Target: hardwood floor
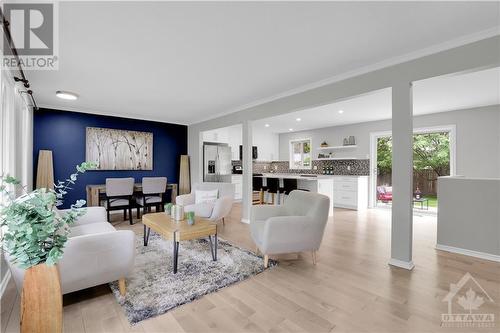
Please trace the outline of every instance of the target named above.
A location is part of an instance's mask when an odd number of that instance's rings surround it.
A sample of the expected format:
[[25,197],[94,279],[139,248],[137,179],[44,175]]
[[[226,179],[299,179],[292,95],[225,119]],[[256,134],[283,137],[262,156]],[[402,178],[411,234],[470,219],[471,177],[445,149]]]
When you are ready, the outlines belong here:
[[[389,266],[390,244],[390,210],[370,210],[363,212],[335,210],[335,219],[328,222],[321,248],[317,254],[317,264],[313,266],[311,253],[303,253],[293,260],[281,260],[279,266],[232,286],[223,289],[157,317],[130,326],[106,284],[64,296],[64,332],[298,332],[457,332],[482,332],[497,331],[500,326],[500,264],[435,250],[436,219],[431,216],[414,216],[414,260],[416,267],[411,272]],[[447,313],[447,303],[442,301],[449,290],[450,283],[457,283],[466,272],[470,272],[495,302],[485,301],[478,312],[495,314],[496,328],[470,328],[462,329],[441,327],[441,313]],[[248,232],[248,225],[240,223],[240,208],[236,205],[225,226],[220,228],[220,236],[239,246],[256,250]],[[19,325],[19,298],[11,281],[2,300],[2,332],[17,332]],[[130,228],[142,235],[142,223],[132,226],[116,221],[116,228]]]

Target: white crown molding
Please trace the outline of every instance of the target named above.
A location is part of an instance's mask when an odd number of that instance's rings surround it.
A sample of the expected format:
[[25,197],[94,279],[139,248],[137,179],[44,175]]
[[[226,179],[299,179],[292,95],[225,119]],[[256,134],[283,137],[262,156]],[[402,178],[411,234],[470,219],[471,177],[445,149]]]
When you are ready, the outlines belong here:
[[164,119],[160,119],[155,117],[145,117],[141,115],[137,114],[126,115],[115,112],[111,112],[98,110],[92,110],[83,108],[73,107],[63,107],[54,105],[46,104],[38,104],[39,108],[51,109],[61,111],[77,112],[80,113],[91,114],[105,116],[117,117],[129,119],[150,121],[159,122],[169,124],[189,126],[187,123],[170,122]]
[[198,124],[247,109],[253,107],[267,103],[286,97],[324,86],[330,84],[378,70],[427,56],[475,42],[485,39],[500,35],[500,26],[499,26],[457,38],[438,44],[399,56],[394,57],[369,65],[353,70],[316,82],[304,85],[300,87],[248,103],[238,107],[207,117],[193,123],[187,125],[193,125]]
[[500,262],[500,255],[496,255],[488,253],[471,250],[460,248],[444,245],[440,244],[436,244],[435,248],[438,250],[464,255],[482,259],[498,262]]
[[9,282],[11,277],[11,273],[9,269],[3,278],[0,284],[0,299],[2,298],[6,288]]
[[388,263],[389,265],[408,270],[412,270],[415,266],[413,262],[414,261],[408,261],[410,262],[400,260],[398,259],[391,258]]

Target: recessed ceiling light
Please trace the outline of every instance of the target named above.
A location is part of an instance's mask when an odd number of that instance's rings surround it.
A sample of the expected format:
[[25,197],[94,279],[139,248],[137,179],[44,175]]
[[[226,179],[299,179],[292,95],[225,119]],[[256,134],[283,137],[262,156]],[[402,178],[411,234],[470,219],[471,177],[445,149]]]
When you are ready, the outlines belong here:
[[289,131],[293,131],[293,128],[289,128]]
[[343,114],[344,112],[344,110],[339,110],[338,112],[339,114]]
[[79,97],[78,94],[72,92],[64,91],[57,91],[56,94],[57,97],[62,99],[71,100],[75,100]]
[[266,127],[270,127],[270,125],[268,124],[263,125]]
[[296,118],[296,121],[299,122],[301,121],[301,118]]

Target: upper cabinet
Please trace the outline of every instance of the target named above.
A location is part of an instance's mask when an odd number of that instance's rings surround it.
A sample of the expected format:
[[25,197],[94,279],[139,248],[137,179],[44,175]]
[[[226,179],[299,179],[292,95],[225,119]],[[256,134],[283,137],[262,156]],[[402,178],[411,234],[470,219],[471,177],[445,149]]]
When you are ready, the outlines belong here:
[[209,142],[226,143],[231,149],[231,156],[232,160],[239,160],[239,147],[242,143],[242,125],[233,125],[235,126],[226,127],[207,131],[203,132],[202,138],[204,142]]
[[258,156],[257,161],[274,161],[279,160],[279,135],[271,132],[265,129],[258,128],[254,127],[252,132],[253,138],[253,146],[257,146],[258,152]]

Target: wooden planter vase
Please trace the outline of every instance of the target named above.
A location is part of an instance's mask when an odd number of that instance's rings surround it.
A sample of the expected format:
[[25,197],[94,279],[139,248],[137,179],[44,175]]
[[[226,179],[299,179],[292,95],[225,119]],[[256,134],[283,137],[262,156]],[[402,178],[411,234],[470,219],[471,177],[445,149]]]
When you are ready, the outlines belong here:
[[59,271],[56,265],[49,266],[45,264],[39,264],[26,270],[24,278],[23,288],[21,298],[21,305],[20,324],[22,333],[34,332],[45,333],[53,332],[56,333],[62,332],[62,294]]

